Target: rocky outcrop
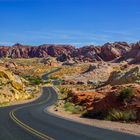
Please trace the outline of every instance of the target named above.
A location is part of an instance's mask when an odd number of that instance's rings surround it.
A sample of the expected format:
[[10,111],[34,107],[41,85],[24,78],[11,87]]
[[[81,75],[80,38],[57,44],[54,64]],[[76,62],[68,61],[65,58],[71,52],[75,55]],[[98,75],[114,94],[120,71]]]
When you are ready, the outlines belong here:
[[130,64],[135,64],[140,63],[140,42],[135,43],[137,44],[131,44],[131,49],[126,53],[124,53],[126,54],[122,56],[117,60],[116,61],[120,62],[125,60],[126,61]]
[[92,106],[94,101],[96,101],[104,97],[105,96],[101,94],[96,92],[93,92],[89,91],[91,92],[76,91],[71,91],[68,93],[68,97],[70,97],[70,101],[76,104],[78,104],[86,107],[87,108],[93,107]]
[[20,78],[16,75],[15,75],[8,71],[6,71],[6,69],[1,68],[0,73],[0,77],[2,77],[8,79],[10,81],[11,81],[12,86],[16,89],[18,90],[22,90],[23,88],[23,84]]
[[130,45],[125,42],[116,42],[114,43],[107,43],[102,46],[101,49],[100,55],[103,60],[106,61],[111,61],[117,58],[122,56],[126,53],[131,49],[131,45]]
[[110,74],[111,74],[113,70],[113,66],[108,63],[104,62],[103,63],[99,62],[91,64],[90,64],[86,71],[81,73],[82,74],[74,75],[73,77],[69,77],[73,79],[69,79],[70,81],[73,80],[78,84],[82,83],[85,84],[90,84],[95,86],[96,87],[107,81],[110,76]]
[[106,83],[106,84],[115,85],[120,85],[132,83],[140,83],[140,67],[138,66],[134,66],[136,67],[132,67],[125,69],[127,70],[119,71],[113,71],[110,76],[107,82]]
[[87,62],[98,61],[102,61],[101,57],[99,55],[101,51],[101,47],[96,47],[92,45],[90,46],[83,46],[85,47],[75,49],[72,54],[72,57],[76,59],[75,60],[81,61],[84,62],[89,61]]
[[61,54],[63,53],[68,54],[68,53],[72,53],[72,52],[75,48],[73,46],[67,45],[48,45],[34,46],[30,46],[18,44],[16,44],[11,47],[5,46],[0,46],[0,57],[4,57],[17,58],[26,58],[41,57],[45,57],[49,56],[56,57]]
[[[1,67],[0,65],[0,106],[8,103],[14,102],[18,100],[25,100],[30,98],[33,97],[33,94],[28,92],[25,85],[25,79],[21,78],[17,75],[14,74],[4,67]],[[34,90],[34,86],[32,89]]]
[[[98,89],[98,93],[106,95],[104,97],[97,101],[93,101],[92,106],[92,108],[88,108],[87,114],[85,114],[91,117],[93,116],[102,117],[100,116],[104,117],[106,114],[107,113],[113,109],[122,110],[136,110],[138,115],[139,116],[140,94],[140,85],[138,84],[128,84],[124,85],[118,86],[113,86],[109,88],[107,86],[105,91],[105,87],[102,89]],[[131,98],[128,99],[124,101],[122,100],[120,100],[120,96],[119,96],[122,90],[128,88],[132,89],[132,94]]]
[[13,68],[14,70],[17,66],[15,62],[6,62],[4,63],[6,68],[11,69]]
[[57,58],[57,61],[63,62],[67,61],[71,59],[71,57],[65,53],[60,54]]
[[10,47],[6,46],[0,46],[0,57],[20,58],[24,58],[43,57],[49,57],[47,56],[57,57],[57,60],[60,61],[64,62],[66,59],[66,61],[70,59],[74,60],[75,62],[79,61],[84,62],[106,61],[113,61],[117,62],[121,61],[126,60],[129,58],[133,58],[136,57],[136,59],[132,62],[134,63],[139,61],[140,60],[138,51],[140,47],[140,43],[139,42],[134,44],[128,44],[125,42],[117,42],[113,43],[107,43],[102,46],[96,46],[90,45],[92,46],[86,46],[79,48],[75,48],[74,46],[70,45],[51,45],[45,44],[47,45],[34,46],[30,46],[26,45],[16,44]]

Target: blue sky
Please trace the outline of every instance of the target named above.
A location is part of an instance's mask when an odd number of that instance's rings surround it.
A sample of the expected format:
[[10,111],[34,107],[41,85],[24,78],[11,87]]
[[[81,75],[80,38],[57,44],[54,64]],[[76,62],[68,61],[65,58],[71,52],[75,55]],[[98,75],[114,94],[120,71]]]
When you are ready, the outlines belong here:
[[79,47],[80,46],[92,44],[103,44],[107,42],[121,41],[134,42],[140,40],[140,0],[0,0],[0,45],[11,45],[18,42],[22,44],[36,45],[43,44],[72,44]]

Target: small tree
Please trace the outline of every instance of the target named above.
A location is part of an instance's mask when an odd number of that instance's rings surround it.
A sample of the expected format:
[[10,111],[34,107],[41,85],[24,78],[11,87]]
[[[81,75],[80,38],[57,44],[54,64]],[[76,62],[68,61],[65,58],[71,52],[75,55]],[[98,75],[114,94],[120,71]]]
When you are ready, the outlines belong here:
[[119,99],[122,101],[129,99],[133,96],[133,92],[132,88],[126,88],[122,89],[122,90],[119,95]]

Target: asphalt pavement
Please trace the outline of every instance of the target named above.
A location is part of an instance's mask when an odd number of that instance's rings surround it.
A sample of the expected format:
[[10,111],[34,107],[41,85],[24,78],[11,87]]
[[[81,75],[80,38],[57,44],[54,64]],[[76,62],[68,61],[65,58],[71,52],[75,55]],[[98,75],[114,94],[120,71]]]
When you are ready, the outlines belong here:
[[59,117],[52,114],[47,111],[43,111],[48,107],[55,103],[57,100],[57,94],[55,90],[51,87],[43,87],[42,94],[40,98],[33,102],[22,105],[17,105],[8,107],[4,107],[0,108],[0,140],[42,140],[40,139],[49,140],[101,140],[140,140],[140,136],[137,136],[109,130],[95,127],[93,126],[86,125]]

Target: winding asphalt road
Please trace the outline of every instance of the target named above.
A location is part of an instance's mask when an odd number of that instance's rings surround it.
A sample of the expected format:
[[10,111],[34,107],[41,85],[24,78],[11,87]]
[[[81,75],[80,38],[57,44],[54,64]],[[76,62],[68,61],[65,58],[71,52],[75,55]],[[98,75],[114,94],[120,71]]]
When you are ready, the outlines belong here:
[[131,135],[104,129],[99,128],[82,124],[68,120],[65,119],[54,115],[45,110],[47,106],[48,107],[53,104],[57,101],[57,94],[55,90],[51,87],[44,87],[42,90],[42,95],[40,98],[33,102],[22,105],[18,105],[9,107],[6,107],[0,108],[0,140],[42,140],[40,139],[49,140],[55,140],[53,139],[60,140],[140,140],[140,137],[138,136]]

